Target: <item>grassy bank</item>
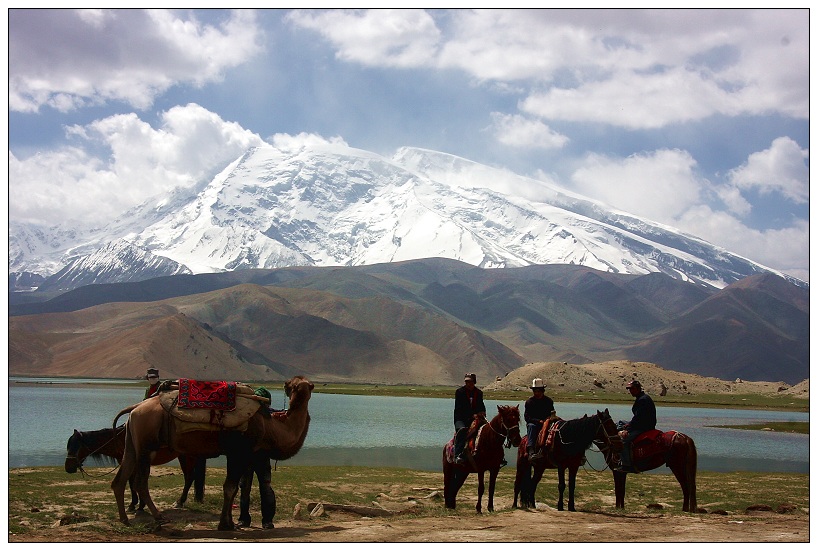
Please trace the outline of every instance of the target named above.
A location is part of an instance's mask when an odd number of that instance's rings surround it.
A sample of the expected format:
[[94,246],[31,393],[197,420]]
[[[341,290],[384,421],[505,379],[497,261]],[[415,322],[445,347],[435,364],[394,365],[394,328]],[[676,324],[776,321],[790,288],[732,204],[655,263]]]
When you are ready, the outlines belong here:
[[[93,533],[100,540],[119,541],[149,533],[154,527],[145,514],[129,528],[118,523],[110,482],[114,475],[109,468],[90,468],[86,477],[66,474],[60,466],[9,469],[9,541],[29,541],[35,537],[48,539],[49,533],[82,541],[82,534]],[[476,498],[476,476],[470,476],[458,497],[458,510],[447,510],[435,492],[442,489],[442,473],[389,468],[288,466],[280,463],[273,475],[273,485],[277,498],[277,520],[292,519],[296,505],[317,502],[369,507],[375,502],[389,509],[405,509],[401,514],[424,517],[466,517],[473,515]],[[807,474],[785,473],[720,473],[698,472],[698,506],[709,513],[723,514],[739,523],[747,514],[747,507],[760,506],[788,515],[809,518],[809,478]],[[613,484],[610,471],[597,472],[584,470],[579,472],[576,493],[578,510],[613,515],[640,515],[654,510],[659,503],[662,515],[681,515],[682,495],[678,484],[671,474],[641,474],[628,477],[626,508],[623,512],[613,507]],[[223,468],[209,468],[204,504],[189,503],[184,511],[185,517],[177,516],[175,523],[202,523],[212,529],[217,523],[222,500],[221,489],[225,472]],[[152,495],[160,510],[169,512],[183,485],[181,469],[169,465],[153,468],[150,484]],[[496,491],[496,507],[500,512],[512,507],[514,470],[502,469]],[[537,492],[538,502],[554,507],[558,496],[555,471],[548,470]],[[259,518],[258,491],[253,487],[251,510],[255,523]],[[331,519],[307,519],[311,525],[332,524]],[[61,523],[69,524],[67,537],[65,528],[56,529]],[[407,509],[408,502],[418,505]]]
[[[809,412],[809,400],[785,395],[729,394],[692,394],[688,395],[659,396],[651,395],[658,406],[751,409]],[[446,386],[395,385],[315,382],[315,392],[333,394],[439,398],[453,400],[455,388]],[[586,403],[599,404],[600,410],[609,405],[632,404],[633,399],[627,392],[612,392],[603,390],[581,393],[553,389],[549,389],[549,396],[557,403]],[[523,403],[530,395],[530,391],[485,391],[485,399]],[[17,382],[13,384],[46,384],[63,386],[84,387],[89,386],[123,388],[132,383],[111,383],[101,379],[92,383],[21,383]],[[279,389],[283,387],[283,381],[255,381],[246,383],[254,387],[263,386],[269,389]],[[144,388],[147,384],[143,381],[134,381],[132,385],[137,388]]]

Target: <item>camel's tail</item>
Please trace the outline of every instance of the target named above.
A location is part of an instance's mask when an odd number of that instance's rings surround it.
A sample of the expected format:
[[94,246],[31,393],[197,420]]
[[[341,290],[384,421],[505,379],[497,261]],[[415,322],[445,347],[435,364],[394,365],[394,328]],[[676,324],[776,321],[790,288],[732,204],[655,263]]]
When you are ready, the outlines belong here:
[[127,407],[123,409],[118,413],[114,419],[112,426],[115,430],[117,426],[117,422],[120,417],[126,414],[128,414],[139,405],[141,404],[141,402]]

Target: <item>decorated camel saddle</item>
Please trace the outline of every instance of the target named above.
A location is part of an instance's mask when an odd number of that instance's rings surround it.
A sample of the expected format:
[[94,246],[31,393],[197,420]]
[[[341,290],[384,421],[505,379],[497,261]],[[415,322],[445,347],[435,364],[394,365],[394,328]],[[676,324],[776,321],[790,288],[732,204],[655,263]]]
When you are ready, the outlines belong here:
[[173,417],[177,432],[234,430],[241,431],[246,430],[248,421],[263,404],[270,404],[270,399],[255,394],[253,388],[242,383],[222,381],[203,381],[181,378],[176,381],[167,381],[159,390],[159,399],[162,407]]

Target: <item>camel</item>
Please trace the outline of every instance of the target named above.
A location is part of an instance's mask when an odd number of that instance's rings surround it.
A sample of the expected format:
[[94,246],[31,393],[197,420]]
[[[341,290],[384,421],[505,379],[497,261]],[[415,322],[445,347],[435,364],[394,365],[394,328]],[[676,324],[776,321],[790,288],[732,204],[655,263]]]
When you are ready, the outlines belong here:
[[232,508],[242,475],[246,472],[256,454],[262,454],[270,459],[281,460],[293,457],[301,448],[305,440],[310,421],[308,403],[315,385],[303,377],[297,376],[284,383],[284,388],[289,400],[289,408],[285,417],[270,416],[262,407],[248,419],[246,430],[196,430],[188,432],[178,432],[169,412],[162,407],[158,395],[122,410],[114,421],[124,414],[130,412],[126,427],[125,451],[120,468],[111,485],[117,504],[120,522],[129,525],[124,503],[125,487],[132,474],[136,474],[135,485],[140,498],[146,505],[156,522],[164,520],[149,495],[148,484],[151,453],[165,446],[179,454],[213,457],[223,455],[227,456],[227,476],[223,485],[224,499],[218,530],[232,530],[237,529],[232,517]]

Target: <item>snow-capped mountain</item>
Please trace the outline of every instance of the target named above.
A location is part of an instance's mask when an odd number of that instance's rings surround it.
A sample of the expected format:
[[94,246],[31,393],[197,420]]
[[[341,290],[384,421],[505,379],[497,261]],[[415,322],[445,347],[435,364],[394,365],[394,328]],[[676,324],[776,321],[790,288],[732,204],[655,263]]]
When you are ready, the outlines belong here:
[[[60,275],[58,289],[70,289],[82,284],[122,281],[127,273],[132,280],[186,272],[198,273],[302,265],[366,265],[432,257],[450,258],[487,268],[517,267],[533,264],[577,264],[611,272],[635,274],[658,272],[720,288],[755,273],[772,272],[799,284],[804,283],[676,230],[612,209],[600,203],[532,179],[439,152],[404,147],[391,158],[337,144],[323,144],[290,151],[269,146],[251,148],[198,190],[174,193],[139,206],[105,228],[48,231],[10,224],[9,271]],[[497,189],[529,189],[537,186],[540,200],[532,201],[519,194],[500,193]]]

